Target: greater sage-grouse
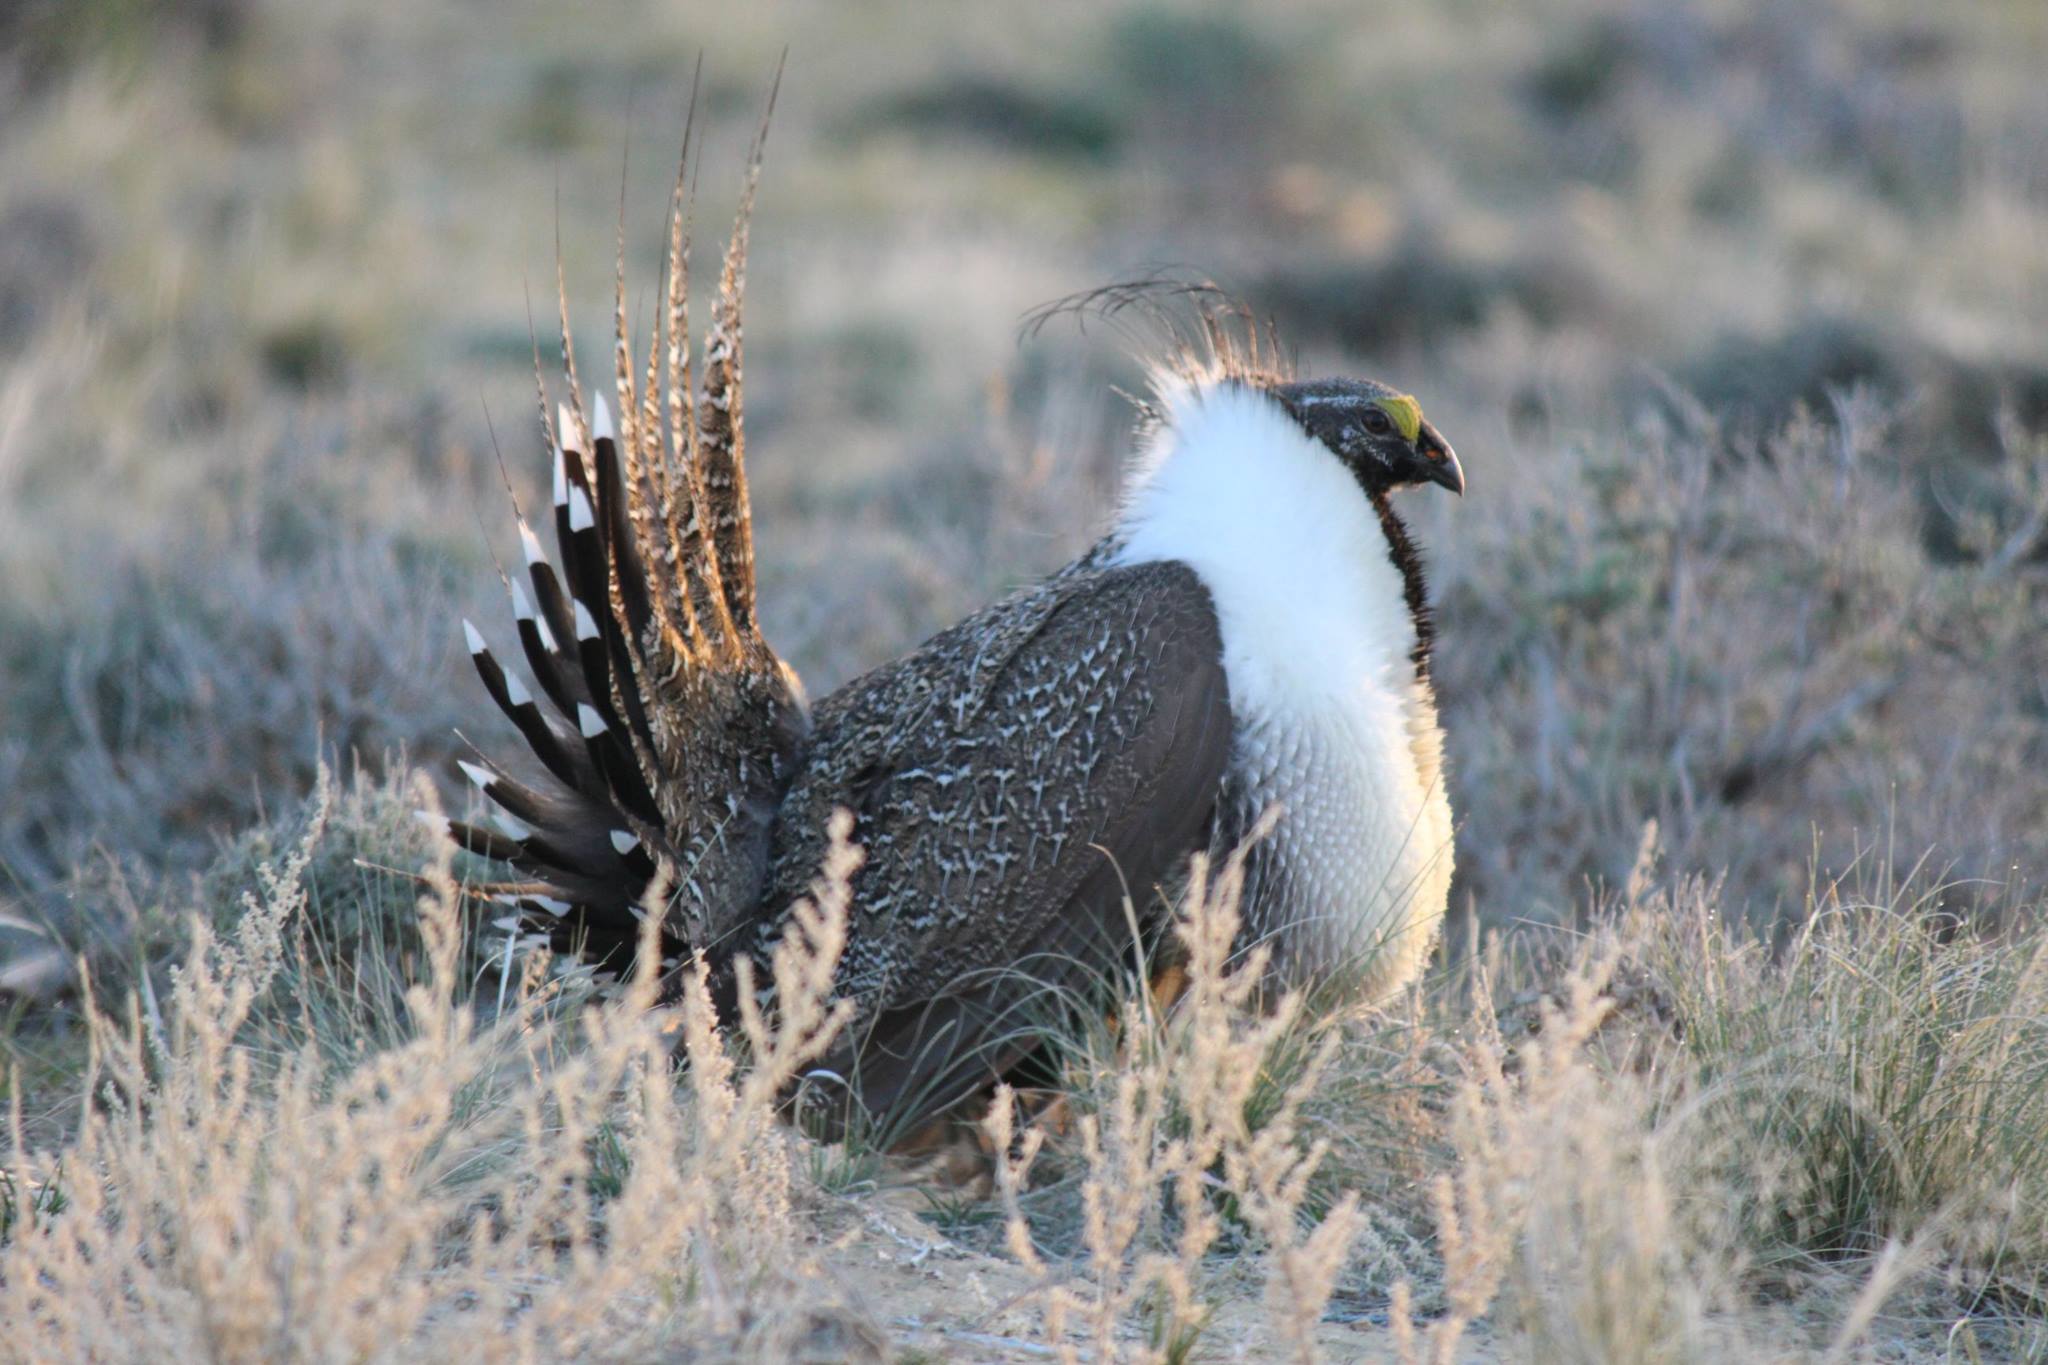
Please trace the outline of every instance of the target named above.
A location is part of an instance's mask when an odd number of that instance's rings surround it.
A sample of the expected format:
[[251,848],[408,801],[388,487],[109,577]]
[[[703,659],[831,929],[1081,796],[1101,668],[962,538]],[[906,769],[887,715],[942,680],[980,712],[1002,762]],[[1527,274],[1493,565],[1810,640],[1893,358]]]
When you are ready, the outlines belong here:
[[641,901],[657,876],[672,889],[659,932],[667,977],[703,954],[729,1007],[738,956],[764,957],[821,866],[829,816],[845,807],[864,855],[837,986],[858,1013],[819,1070],[847,1087],[828,1129],[859,1119],[901,1134],[1023,1060],[1031,1002],[1133,965],[1133,935],[1156,931],[1192,850],[1230,848],[1271,805],[1284,814],[1246,864],[1245,932],[1271,944],[1277,971],[1311,982],[1345,970],[1372,994],[1406,983],[1421,967],[1446,907],[1453,837],[1430,674],[1431,628],[1420,557],[1388,499],[1421,483],[1463,491],[1459,461],[1410,396],[1366,379],[1298,380],[1220,326],[1156,364],[1129,486],[1106,534],[1079,559],[813,703],[759,630],[742,422],[741,311],[757,143],[695,378],[689,334],[687,205],[680,176],[671,206],[665,287],[642,361],[627,331],[621,264],[610,403],[581,389],[563,308],[565,402],[540,419],[552,455],[555,561],[521,517],[530,592],[510,584],[519,640],[538,698],[464,625],[477,670],[550,776],[532,785],[477,763],[463,767],[502,811],[493,827],[453,826],[466,846],[523,874],[492,889],[559,945],[622,966],[637,949]]

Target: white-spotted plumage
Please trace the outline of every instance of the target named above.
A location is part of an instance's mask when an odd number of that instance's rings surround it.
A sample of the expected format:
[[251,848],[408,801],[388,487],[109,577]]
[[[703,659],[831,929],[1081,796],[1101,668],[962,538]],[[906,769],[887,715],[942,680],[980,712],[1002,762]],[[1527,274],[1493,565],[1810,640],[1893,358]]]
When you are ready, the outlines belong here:
[[1286,904],[1258,904],[1254,932],[1272,931],[1278,959],[1290,969],[1361,968],[1368,987],[1410,980],[1430,946],[1448,900],[1452,831],[1433,694],[1413,663],[1418,634],[1378,513],[1350,471],[1270,396],[1240,383],[1161,385],[1161,419],[1135,475],[1118,523],[1120,562],[1180,561],[1193,569],[1212,595],[1219,620],[1235,732],[1231,773],[1256,806],[1281,805],[1273,852],[1285,865]]

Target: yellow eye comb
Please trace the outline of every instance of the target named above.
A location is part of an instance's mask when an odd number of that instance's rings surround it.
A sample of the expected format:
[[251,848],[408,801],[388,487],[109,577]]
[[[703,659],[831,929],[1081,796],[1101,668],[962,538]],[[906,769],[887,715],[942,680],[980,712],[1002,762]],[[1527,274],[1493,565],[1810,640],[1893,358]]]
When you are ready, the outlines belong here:
[[1412,444],[1418,439],[1422,417],[1422,412],[1416,400],[1405,394],[1374,399],[1375,404],[1388,414],[1404,438]]

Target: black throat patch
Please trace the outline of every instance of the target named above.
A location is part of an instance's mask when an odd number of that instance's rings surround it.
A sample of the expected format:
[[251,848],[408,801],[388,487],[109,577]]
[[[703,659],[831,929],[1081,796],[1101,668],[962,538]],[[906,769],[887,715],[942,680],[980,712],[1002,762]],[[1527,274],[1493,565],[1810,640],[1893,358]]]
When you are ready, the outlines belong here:
[[1425,564],[1420,551],[1410,537],[1404,524],[1392,508],[1387,494],[1383,491],[1368,489],[1367,494],[1377,513],[1387,541],[1390,559],[1402,575],[1405,601],[1415,626],[1416,640],[1410,655],[1418,681],[1429,683],[1434,636],[1433,618],[1428,602]]

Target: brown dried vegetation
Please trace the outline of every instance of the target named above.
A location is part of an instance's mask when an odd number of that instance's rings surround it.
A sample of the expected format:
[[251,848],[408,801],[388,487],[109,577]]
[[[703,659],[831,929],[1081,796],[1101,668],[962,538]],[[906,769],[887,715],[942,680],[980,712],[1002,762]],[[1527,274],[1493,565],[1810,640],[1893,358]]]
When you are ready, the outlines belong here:
[[[646,6],[610,25],[564,7],[443,5],[30,3],[0,42],[0,1026],[9,1135],[0,1165],[0,1356],[130,1358],[741,1358],[2048,1359],[2048,964],[2036,878],[2048,861],[2048,185],[2043,33],[2032,6],[1551,0],[1499,12],[1310,0],[1231,15],[1205,5],[968,6],[971,54],[916,6]],[[1065,334],[1015,348],[1009,323],[1034,304],[1163,261],[1196,261],[1274,312],[1313,370],[1375,372],[1418,394],[1466,460],[1472,496],[1413,509],[1433,570],[1460,867],[1446,955],[1427,983],[1376,1012],[1255,999],[1251,964],[1227,961],[1228,867],[1186,909],[1192,990],[1172,1011],[1133,991],[1114,1028],[1072,1025],[1056,1056],[1070,1130],[992,1113],[998,1191],[902,1188],[920,1174],[856,1146],[820,1149],[777,1124],[774,1095],[830,1028],[835,883],[785,963],[804,1009],[716,1037],[699,1002],[663,1014],[459,919],[449,882],[470,874],[412,820],[418,784],[484,716],[453,623],[501,611],[482,523],[504,525],[488,405],[516,488],[535,501],[522,275],[544,282],[557,229],[574,299],[607,299],[625,140],[628,251],[649,251],[686,72],[708,46],[707,173],[736,166],[776,52],[794,43],[756,235],[750,427],[765,632],[819,688],[872,664],[1085,544],[1109,495],[1129,366]]]

